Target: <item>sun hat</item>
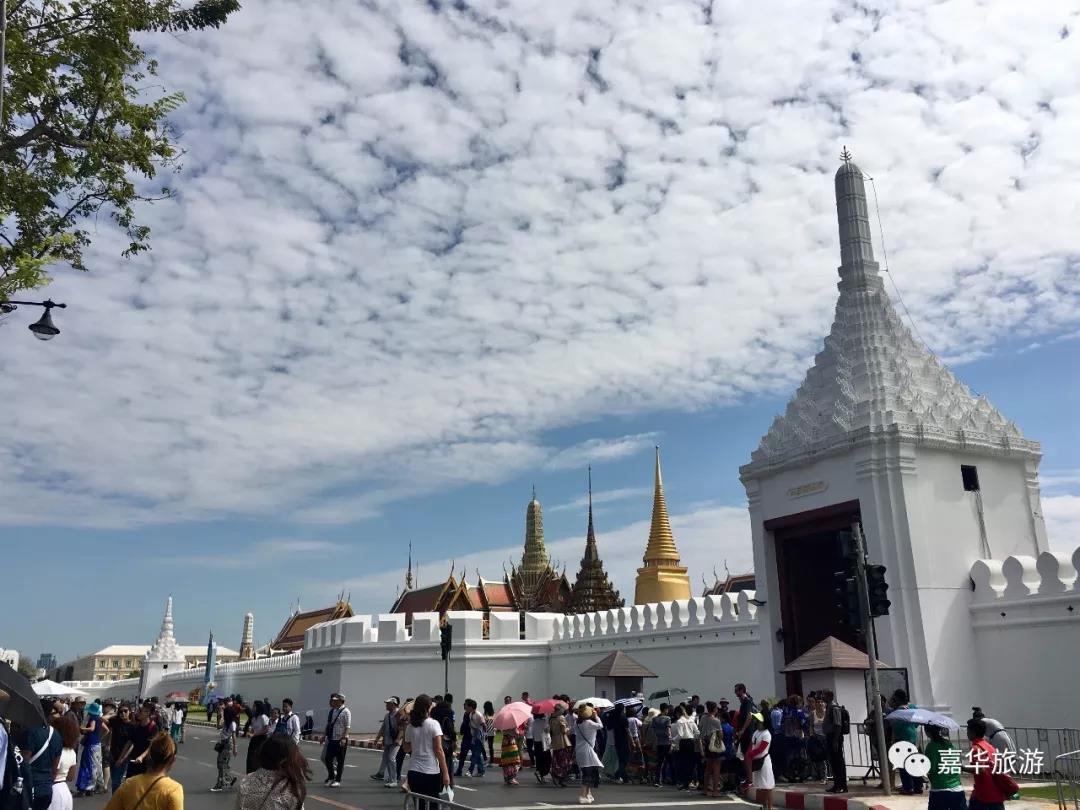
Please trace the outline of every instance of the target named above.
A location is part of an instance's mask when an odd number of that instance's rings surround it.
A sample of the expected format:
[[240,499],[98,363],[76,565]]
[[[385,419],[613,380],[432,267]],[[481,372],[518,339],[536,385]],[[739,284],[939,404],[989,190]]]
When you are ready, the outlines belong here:
[[102,712],[102,708],[100,704],[96,703],[92,703],[87,706],[86,712],[88,715],[96,717],[101,716]]
[[586,704],[578,708],[578,714],[579,718],[584,719],[589,719],[593,717],[595,713],[593,707]]

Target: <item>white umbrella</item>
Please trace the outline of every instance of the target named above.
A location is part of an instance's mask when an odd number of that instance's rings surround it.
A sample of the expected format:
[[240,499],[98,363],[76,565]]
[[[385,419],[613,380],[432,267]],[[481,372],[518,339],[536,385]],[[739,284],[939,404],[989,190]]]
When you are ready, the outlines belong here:
[[86,697],[87,693],[77,689],[46,679],[31,685],[37,695],[41,697],[54,697],[77,696]]
[[610,700],[600,697],[590,697],[577,701],[574,705],[575,709],[587,704],[598,710],[611,708],[613,704]]

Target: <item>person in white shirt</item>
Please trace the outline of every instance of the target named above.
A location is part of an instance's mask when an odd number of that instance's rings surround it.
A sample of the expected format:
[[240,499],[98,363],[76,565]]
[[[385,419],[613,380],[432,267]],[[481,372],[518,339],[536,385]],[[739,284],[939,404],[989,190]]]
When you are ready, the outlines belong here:
[[772,810],[772,793],[775,786],[775,782],[770,755],[771,739],[771,734],[761,713],[756,713],[752,715],[756,724],[746,756],[752,763],[752,784],[756,792],[756,801],[761,804],[764,810]]
[[287,734],[292,738],[295,743],[299,744],[301,733],[301,724],[299,718],[293,711],[293,701],[286,697],[282,702],[280,715],[275,725],[273,733]]
[[253,706],[253,713],[250,719],[250,736],[246,756],[246,773],[251,773],[259,768],[259,752],[270,735],[270,723],[267,713],[269,707],[261,700],[255,700]]
[[[404,750],[411,757],[403,788],[417,796],[437,798],[440,791],[450,786],[450,773],[442,743],[442,729],[439,723],[429,716],[432,704],[430,696],[423,693],[414,699],[405,733]],[[438,803],[418,800],[416,806],[418,810],[433,810],[438,807]]]
[[329,773],[325,783],[330,787],[340,787],[343,772],[344,762],[349,740],[348,736],[351,723],[351,712],[345,705],[345,696],[339,693],[332,693],[329,700],[330,708],[327,718],[323,759]]
[[236,739],[238,728],[235,714],[229,714],[224,719],[218,742],[215,747],[217,751],[217,760],[218,778],[216,784],[211,788],[211,792],[219,792],[236,784],[237,778],[231,771],[231,759],[236,753]]
[[178,744],[181,742],[181,733],[184,716],[184,711],[181,704],[174,702],[169,713],[170,731],[173,741]]
[[578,709],[578,719],[574,727],[575,737],[575,758],[581,773],[581,791],[579,797],[579,804],[592,804],[595,800],[591,790],[598,788],[602,763],[595,750],[596,736],[602,725],[596,718],[592,706],[584,705]]
[[53,810],[73,810],[73,797],[68,783],[75,780],[77,769],[77,758],[76,749],[79,743],[80,730],[74,715],[58,718],[54,724],[63,742],[63,746],[59,762],[54,773],[52,791],[52,799],[49,807]]
[[677,779],[680,791],[688,791],[694,776],[696,763],[696,748],[700,736],[696,721],[692,714],[687,714],[682,705],[675,707],[672,729],[673,744],[675,748],[675,759]]

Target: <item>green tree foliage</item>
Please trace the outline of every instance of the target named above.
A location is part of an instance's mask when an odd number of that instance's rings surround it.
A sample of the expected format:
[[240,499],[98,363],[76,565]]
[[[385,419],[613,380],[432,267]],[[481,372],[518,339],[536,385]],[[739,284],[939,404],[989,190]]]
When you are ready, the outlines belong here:
[[184,100],[182,94],[163,90],[155,61],[144,51],[145,33],[176,32],[219,27],[239,6],[238,0],[200,0],[188,8],[173,0],[8,0],[7,69],[3,114],[0,120],[0,301],[11,297],[14,292],[48,284],[47,267],[60,261],[84,272],[83,252],[92,239],[85,221],[105,211],[126,234],[125,257],[149,249],[149,228],[136,220],[136,204],[170,196],[167,184],[150,194],[144,188],[159,172],[178,169],[179,149],[167,118]]
[[36,678],[37,668],[32,660],[26,656],[20,656],[18,662],[17,671],[24,676],[30,679]]

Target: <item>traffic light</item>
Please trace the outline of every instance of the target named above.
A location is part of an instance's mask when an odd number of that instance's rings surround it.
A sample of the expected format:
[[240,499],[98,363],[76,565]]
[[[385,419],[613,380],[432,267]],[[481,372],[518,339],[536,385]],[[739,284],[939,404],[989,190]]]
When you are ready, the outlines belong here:
[[444,661],[448,658],[452,647],[452,633],[453,627],[448,621],[440,629],[440,636],[441,656]]
[[841,624],[856,629],[861,629],[861,613],[859,609],[858,588],[855,578],[855,573],[851,561],[847,560],[845,570],[834,572],[836,603]]
[[867,565],[865,569],[870,611],[871,617],[879,617],[888,615],[891,603],[887,596],[888,585],[885,579],[886,566],[880,565]]

